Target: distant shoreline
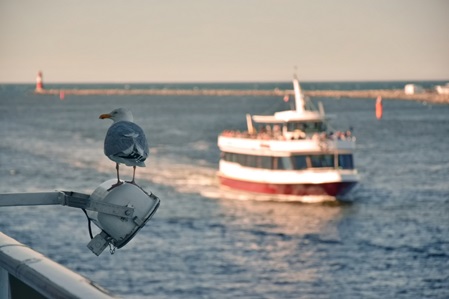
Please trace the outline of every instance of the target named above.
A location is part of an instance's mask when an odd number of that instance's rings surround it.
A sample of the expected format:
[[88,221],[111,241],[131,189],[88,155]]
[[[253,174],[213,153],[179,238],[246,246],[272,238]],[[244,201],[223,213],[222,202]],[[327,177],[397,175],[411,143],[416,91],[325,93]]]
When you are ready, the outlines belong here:
[[[294,95],[293,90],[281,90],[277,89],[271,90],[242,90],[220,89],[43,89],[33,91],[37,95],[75,95],[79,96],[98,95],[146,95],[177,96],[279,96]],[[392,99],[411,100],[439,104],[449,104],[449,94],[440,94],[428,91],[414,94],[405,94],[404,90],[400,89],[377,89],[375,90],[303,90],[303,93],[307,96],[318,98],[376,98],[380,96],[384,99]]]

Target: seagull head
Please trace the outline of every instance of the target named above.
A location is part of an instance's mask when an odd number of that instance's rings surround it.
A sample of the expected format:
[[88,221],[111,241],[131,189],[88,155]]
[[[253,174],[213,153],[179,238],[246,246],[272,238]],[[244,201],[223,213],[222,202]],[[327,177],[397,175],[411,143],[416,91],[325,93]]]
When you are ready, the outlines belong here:
[[132,113],[128,109],[122,108],[119,108],[115,109],[109,113],[103,114],[101,114],[99,118],[102,119],[108,119],[106,118],[113,120],[114,123],[120,121],[128,121],[133,122],[133,117]]

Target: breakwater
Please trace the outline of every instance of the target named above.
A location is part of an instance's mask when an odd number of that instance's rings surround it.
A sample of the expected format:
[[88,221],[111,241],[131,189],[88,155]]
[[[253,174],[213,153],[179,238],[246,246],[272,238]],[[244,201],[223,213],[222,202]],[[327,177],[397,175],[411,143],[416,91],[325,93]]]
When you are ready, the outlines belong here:
[[[281,90],[277,89],[271,90],[241,90],[219,89],[43,89],[41,90],[35,90],[35,94],[40,95],[75,95],[79,96],[94,95],[151,95],[174,96],[277,96],[294,95],[293,90]],[[435,92],[427,92],[412,94],[406,94],[402,89],[386,90],[304,90],[303,93],[307,96],[318,98],[376,98],[380,96],[384,99],[394,99],[411,100],[443,104],[449,104],[449,95],[445,94],[439,94]]]

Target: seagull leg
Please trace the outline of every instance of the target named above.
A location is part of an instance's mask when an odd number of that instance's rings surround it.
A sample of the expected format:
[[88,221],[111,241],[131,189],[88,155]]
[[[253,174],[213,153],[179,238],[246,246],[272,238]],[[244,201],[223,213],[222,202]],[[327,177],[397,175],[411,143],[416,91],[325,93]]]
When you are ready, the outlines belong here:
[[133,176],[132,181],[127,181],[127,182],[132,184],[137,185],[135,182],[135,176],[136,166],[133,166]]
[[114,188],[124,183],[121,180],[120,182],[119,173],[119,163],[116,163],[116,167],[117,179],[117,183],[112,185],[107,191],[109,191]]
[[117,179],[117,184],[120,183],[119,174],[119,163],[116,163],[116,167]]

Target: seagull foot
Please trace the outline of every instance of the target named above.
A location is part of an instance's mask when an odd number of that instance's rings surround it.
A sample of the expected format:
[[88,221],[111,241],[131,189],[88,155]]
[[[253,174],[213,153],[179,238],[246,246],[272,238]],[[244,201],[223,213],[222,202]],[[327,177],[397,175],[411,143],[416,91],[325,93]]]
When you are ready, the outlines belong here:
[[132,184],[138,186],[136,182],[133,180],[131,181],[126,181],[126,183]]
[[118,181],[118,182],[114,184],[108,189],[106,190],[108,191],[112,190],[112,189],[121,185],[125,182],[122,181]]

